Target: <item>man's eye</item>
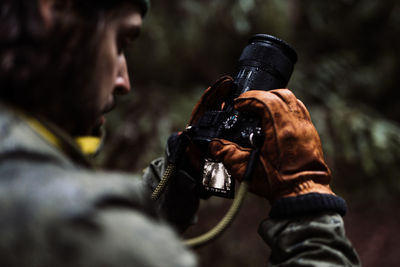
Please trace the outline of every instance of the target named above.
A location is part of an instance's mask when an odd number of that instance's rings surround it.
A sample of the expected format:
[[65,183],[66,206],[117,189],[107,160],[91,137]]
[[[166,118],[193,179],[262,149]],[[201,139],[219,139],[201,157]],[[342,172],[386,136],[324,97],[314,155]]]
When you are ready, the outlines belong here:
[[119,38],[117,46],[118,48],[118,53],[120,54],[122,53],[131,45],[132,41],[130,38],[126,37],[124,38]]
[[118,54],[119,54],[123,53],[126,49],[127,45],[126,41],[122,40],[119,40],[117,44]]

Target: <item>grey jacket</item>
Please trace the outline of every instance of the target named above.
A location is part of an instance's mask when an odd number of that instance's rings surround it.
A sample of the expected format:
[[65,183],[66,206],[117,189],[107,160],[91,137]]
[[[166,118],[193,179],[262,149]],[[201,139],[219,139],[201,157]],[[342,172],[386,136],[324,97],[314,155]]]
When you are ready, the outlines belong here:
[[185,248],[174,231],[168,226],[157,218],[156,212],[149,201],[147,186],[142,181],[123,174],[97,171],[90,168],[86,160],[78,158],[79,153],[61,151],[47,142],[14,112],[4,106],[0,106],[0,266],[182,266],[195,266],[196,262],[194,255]]
[[[174,230],[159,218],[158,214],[163,211],[171,218],[179,218],[171,222],[180,230],[186,227],[196,207],[196,202],[190,193],[178,195],[190,199],[190,203],[169,197],[164,197],[155,209],[149,199],[149,188],[154,187],[163,172],[164,164],[162,159],[153,162],[146,171],[143,179],[135,179],[129,175],[94,170],[85,157],[78,152],[71,141],[63,136],[58,135],[62,143],[62,150],[53,146],[27,124],[25,120],[4,105],[0,105],[0,266],[192,266],[196,266],[196,259],[192,252],[185,248]],[[270,266],[354,266],[358,264],[358,259],[344,233],[343,222],[338,214],[322,214],[317,216],[295,220],[267,221],[261,224],[259,233],[272,248]],[[190,183],[175,186],[177,191],[182,186],[190,187]]]

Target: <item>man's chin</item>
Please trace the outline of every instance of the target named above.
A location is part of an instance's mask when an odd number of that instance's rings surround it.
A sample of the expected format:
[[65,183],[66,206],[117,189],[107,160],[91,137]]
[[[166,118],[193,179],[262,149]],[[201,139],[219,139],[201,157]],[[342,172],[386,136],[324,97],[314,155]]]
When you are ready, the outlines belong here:
[[102,115],[96,120],[96,122],[93,127],[91,133],[92,131],[91,135],[97,136],[101,134],[101,129],[105,123],[106,121],[105,117],[106,116]]
[[104,115],[101,115],[96,121],[95,125],[96,127],[100,127],[105,124],[105,122],[106,120]]
[[[93,121],[92,119],[92,123],[86,124],[86,128],[82,129],[78,132],[76,132],[74,136],[100,136],[102,132],[102,128],[105,123],[106,119],[105,119],[104,115],[100,115],[93,123]],[[87,125],[90,125],[88,128]]]

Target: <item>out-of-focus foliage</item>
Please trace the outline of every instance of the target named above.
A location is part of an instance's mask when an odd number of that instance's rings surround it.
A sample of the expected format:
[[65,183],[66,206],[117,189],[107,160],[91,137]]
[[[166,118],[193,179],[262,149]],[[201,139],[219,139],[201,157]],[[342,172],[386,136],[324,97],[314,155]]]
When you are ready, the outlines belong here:
[[[359,232],[361,237],[370,232],[371,246],[362,246],[365,240],[350,232],[364,261],[364,266],[377,266],[373,262],[392,267],[398,256],[387,252],[396,250],[385,247],[385,237],[399,230],[388,230],[384,233],[371,230],[376,226],[367,224],[370,220],[360,217],[350,217],[368,213],[373,203],[379,203],[379,209],[384,209],[382,202],[400,198],[400,117],[399,98],[400,66],[400,2],[396,0],[342,0],[332,1],[310,0],[153,0],[151,10],[145,20],[142,35],[129,53],[129,60],[133,84],[133,93],[120,99],[119,108],[108,116],[108,137],[104,152],[98,160],[107,168],[139,172],[154,158],[163,154],[165,144],[170,132],[184,129],[192,108],[206,87],[224,74],[234,74],[236,62],[249,37],[257,33],[268,33],[280,37],[293,45],[300,57],[289,86],[309,109],[314,123],[319,131],[327,160],[334,174],[333,189],[353,206],[357,203],[368,206],[360,214],[355,207],[349,214],[349,228]],[[264,266],[268,253],[266,247],[255,232],[258,222],[267,215],[266,200],[256,202],[254,198],[247,202],[240,214],[244,219],[238,219],[227,234],[207,248],[198,251],[203,266]],[[220,199],[205,201],[200,224],[208,228],[221,216]],[[380,250],[370,249],[381,245]],[[388,214],[385,209],[378,214]],[[377,214],[371,209],[372,217]]]
[[120,101],[119,109],[108,117],[108,139],[105,152],[99,160],[106,167],[139,172],[151,159],[162,154],[167,137],[171,132],[183,129],[193,106],[203,90],[221,75],[235,73],[236,61],[251,34],[268,33],[285,39],[293,45],[299,54],[299,60],[289,86],[310,110],[314,122],[320,133],[326,156],[335,176],[335,189],[348,197],[361,201],[380,199],[400,194],[400,126],[400,110],[397,106],[400,48],[400,3],[395,0],[376,1],[372,0],[351,0],[329,1],[305,0],[301,1],[261,0],[206,0],[202,1],[188,0],[172,0],[168,1],[153,1],[149,15],[145,18],[143,33],[129,54],[130,69],[132,73],[133,93]]
[[320,133],[328,159],[336,177],[336,183],[340,190],[345,190],[352,199],[363,201],[382,199],[387,196],[400,195],[400,169],[398,165],[400,161],[400,112],[398,108],[397,85],[399,74],[398,62],[400,50],[399,25],[400,5],[397,1],[364,1],[330,1],[326,3],[314,1],[303,1],[298,5],[299,15],[295,30],[301,59],[297,67],[297,74],[294,87],[303,98],[310,109],[315,123]]

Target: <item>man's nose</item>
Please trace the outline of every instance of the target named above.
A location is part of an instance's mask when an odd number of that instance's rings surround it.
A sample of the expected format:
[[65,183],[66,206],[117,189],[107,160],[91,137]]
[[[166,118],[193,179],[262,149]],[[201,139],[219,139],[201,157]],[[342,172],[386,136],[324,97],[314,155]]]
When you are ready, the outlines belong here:
[[118,94],[126,94],[130,92],[131,87],[130,82],[127,65],[126,58],[124,54],[123,54],[118,57],[118,73],[115,82],[115,93]]

